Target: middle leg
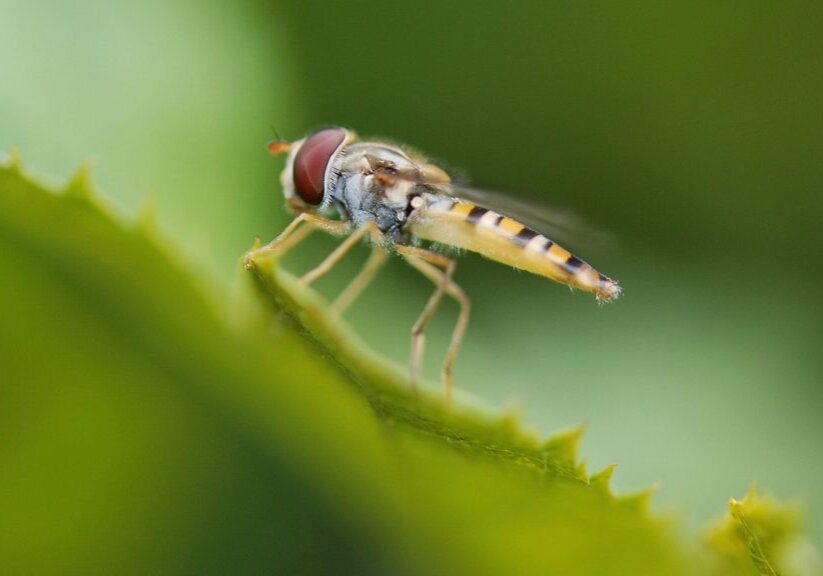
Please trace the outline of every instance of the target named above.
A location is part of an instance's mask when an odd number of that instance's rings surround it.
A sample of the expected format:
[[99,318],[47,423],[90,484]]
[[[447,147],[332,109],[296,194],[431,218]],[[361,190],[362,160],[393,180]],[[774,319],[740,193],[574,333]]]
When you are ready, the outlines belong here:
[[308,286],[327,273],[363,238],[368,234],[374,238],[381,234],[373,222],[368,222],[358,228],[344,240],[341,244],[318,265],[300,278],[300,284],[304,286]]
[[301,285],[308,286],[327,273],[366,235],[371,236],[372,250],[368,260],[330,307],[333,314],[340,315],[350,306],[374,278],[386,259],[383,236],[374,222],[368,222],[356,230],[317,266],[300,278]]

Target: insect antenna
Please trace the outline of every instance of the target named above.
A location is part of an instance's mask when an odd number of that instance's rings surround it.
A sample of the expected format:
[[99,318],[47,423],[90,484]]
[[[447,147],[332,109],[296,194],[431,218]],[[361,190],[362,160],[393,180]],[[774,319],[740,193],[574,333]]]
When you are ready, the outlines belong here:
[[268,142],[266,146],[269,153],[273,155],[278,155],[286,153],[290,150],[291,146],[290,142],[282,138],[276,128],[272,124],[270,127],[275,137],[275,139]]

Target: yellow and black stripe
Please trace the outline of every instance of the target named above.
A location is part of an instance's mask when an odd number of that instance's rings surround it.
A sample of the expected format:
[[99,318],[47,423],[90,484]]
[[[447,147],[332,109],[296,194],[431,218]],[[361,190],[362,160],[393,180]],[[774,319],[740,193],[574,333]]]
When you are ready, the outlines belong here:
[[[617,297],[620,293],[619,285],[613,280],[597,271],[591,266],[554,242],[549,238],[513,219],[483,207],[458,199],[449,205],[432,206],[422,217],[413,232],[423,237],[480,253],[490,258],[549,278],[594,294],[599,298],[608,300]],[[445,228],[451,222],[451,231]],[[460,222],[463,226],[454,226]]]

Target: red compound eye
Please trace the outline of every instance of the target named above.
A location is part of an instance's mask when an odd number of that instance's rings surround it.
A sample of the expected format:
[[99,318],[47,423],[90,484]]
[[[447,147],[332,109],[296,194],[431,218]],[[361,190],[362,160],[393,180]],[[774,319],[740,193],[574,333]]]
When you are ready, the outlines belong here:
[[293,179],[296,191],[302,200],[311,205],[320,205],[324,195],[326,169],[330,160],[334,153],[346,138],[346,130],[339,128],[331,128],[319,131],[307,137],[295,156],[293,168]]

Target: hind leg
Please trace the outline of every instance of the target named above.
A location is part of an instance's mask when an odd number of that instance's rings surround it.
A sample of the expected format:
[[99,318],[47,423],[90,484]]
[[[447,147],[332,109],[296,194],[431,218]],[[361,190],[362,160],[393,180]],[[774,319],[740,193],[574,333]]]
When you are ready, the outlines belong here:
[[454,260],[435,252],[406,246],[396,246],[397,252],[411,265],[432,281],[437,287],[412,328],[412,338],[410,358],[410,377],[413,385],[417,382],[422,361],[425,338],[425,328],[442,300],[443,295],[447,294],[459,303],[460,311],[444,361],[441,374],[444,389],[447,399],[451,400],[453,387],[452,370],[459,351],[469,318],[470,308],[469,300],[465,293],[451,278],[457,265]]

